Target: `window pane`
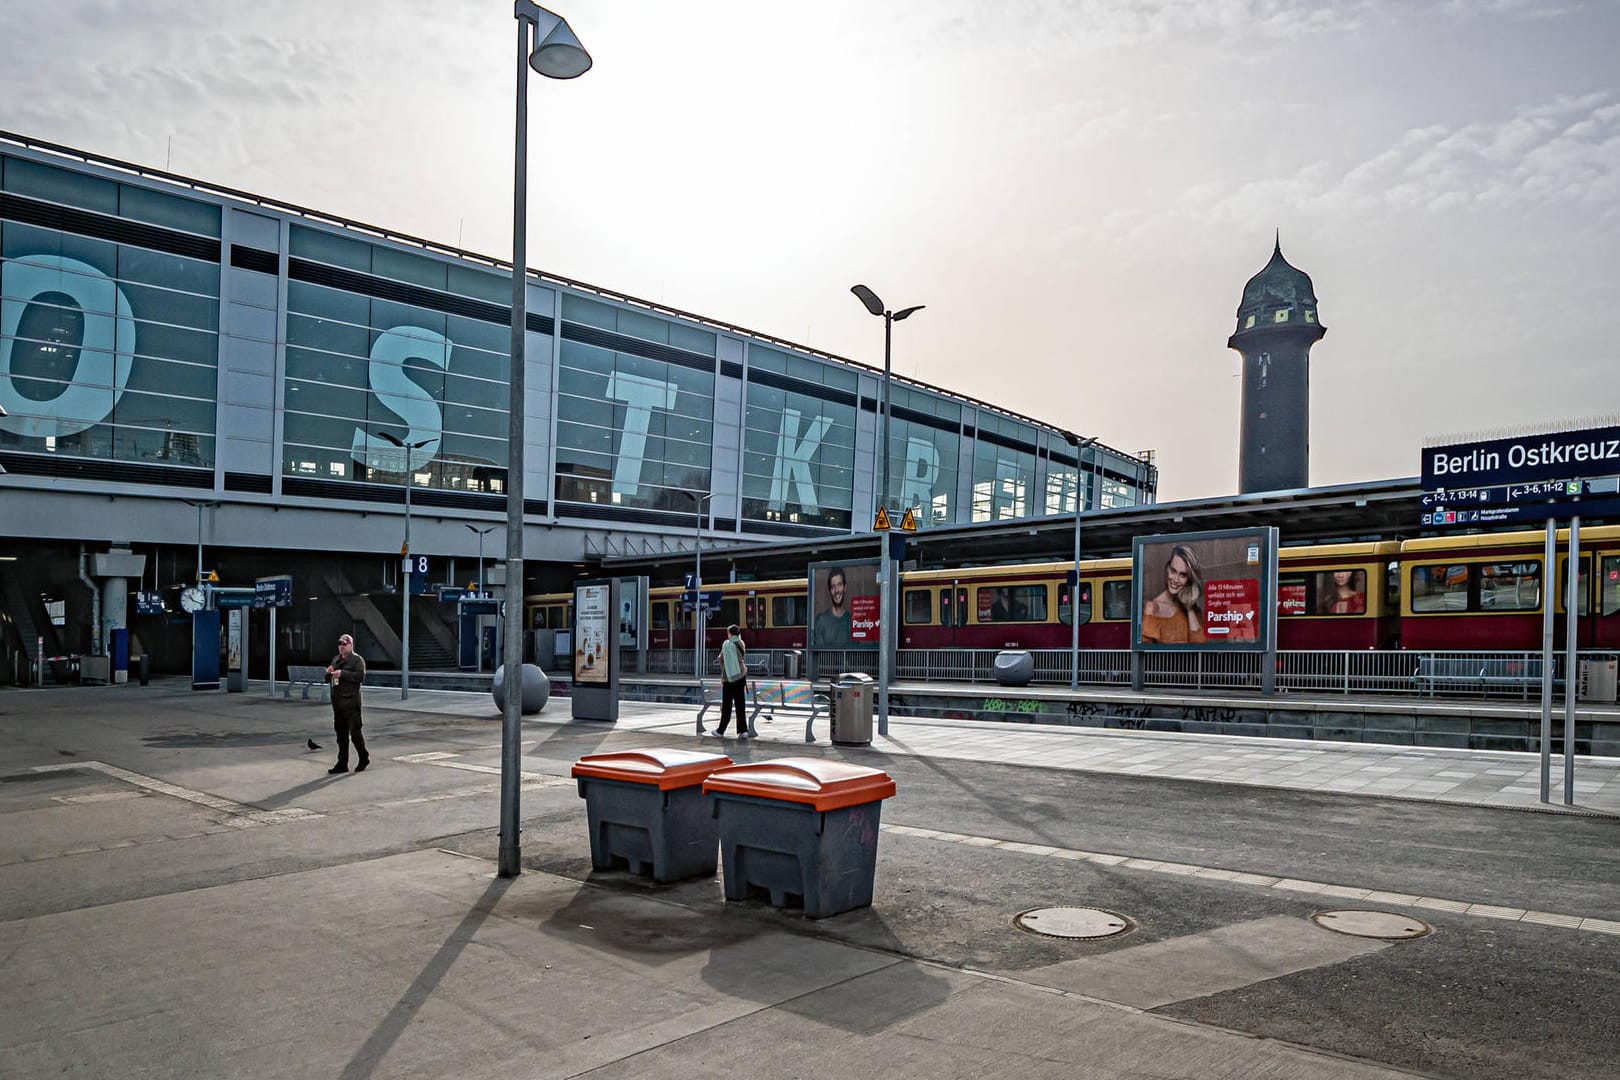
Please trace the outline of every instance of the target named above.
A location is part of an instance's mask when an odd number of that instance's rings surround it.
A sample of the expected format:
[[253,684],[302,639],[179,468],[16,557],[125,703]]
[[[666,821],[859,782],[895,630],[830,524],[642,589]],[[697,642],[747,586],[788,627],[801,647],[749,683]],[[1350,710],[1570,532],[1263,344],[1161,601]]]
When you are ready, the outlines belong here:
[[905,597],[903,621],[908,624],[925,625],[932,623],[932,602],[933,594],[931,590],[918,589],[905,591]]
[[1504,611],[1533,610],[1539,608],[1541,600],[1540,566],[1538,562],[1494,563],[1480,566],[1479,607],[1481,611]]
[[1103,583],[1103,619],[1108,620],[1128,620],[1132,618],[1131,604],[1132,582],[1126,581],[1111,581]]
[[1321,571],[1315,575],[1315,597],[1313,610],[1316,615],[1349,615],[1364,614],[1367,608],[1366,575],[1364,570]]
[[1467,565],[1441,566],[1414,566],[1412,573],[1412,588],[1411,607],[1415,613],[1428,613],[1467,610],[1468,580],[1468,569]]

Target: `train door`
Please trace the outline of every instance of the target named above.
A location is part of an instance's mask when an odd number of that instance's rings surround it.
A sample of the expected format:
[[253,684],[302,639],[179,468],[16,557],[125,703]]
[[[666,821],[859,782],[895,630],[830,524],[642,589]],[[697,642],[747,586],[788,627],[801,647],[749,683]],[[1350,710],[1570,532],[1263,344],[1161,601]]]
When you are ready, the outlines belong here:
[[943,630],[942,637],[946,643],[946,647],[955,648],[963,646],[960,640],[961,629],[967,625],[969,612],[967,588],[953,583],[940,589],[940,619]]
[[1596,555],[1598,588],[1596,592],[1596,603],[1591,620],[1593,624],[1593,643],[1600,648],[1614,648],[1620,645],[1620,553],[1601,552]]
[[[1592,559],[1590,554],[1583,553],[1580,557],[1577,585],[1577,648],[1593,648],[1597,640],[1597,626],[1589,593]],[[1558,590],[1555,599],[1555,649],[1564,649],[1567,638],[1568,554],[1559,554]]]

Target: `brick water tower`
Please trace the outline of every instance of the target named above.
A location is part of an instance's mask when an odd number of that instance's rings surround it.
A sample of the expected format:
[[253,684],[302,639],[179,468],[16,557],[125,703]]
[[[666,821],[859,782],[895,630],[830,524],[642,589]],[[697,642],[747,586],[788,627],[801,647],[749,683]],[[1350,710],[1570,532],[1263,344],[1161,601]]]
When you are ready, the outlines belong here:
[[1309,350],[1327,331],[1318,321],[1317,302],[1310,277],[1287,262],[1280,251],[1280,232],[1270,262],[1245,285],[1237,316],[1237,328],[1227,344],[1243,356],[1242,411],[1240,450],[1240,494],[1308,487],[1309,398]]

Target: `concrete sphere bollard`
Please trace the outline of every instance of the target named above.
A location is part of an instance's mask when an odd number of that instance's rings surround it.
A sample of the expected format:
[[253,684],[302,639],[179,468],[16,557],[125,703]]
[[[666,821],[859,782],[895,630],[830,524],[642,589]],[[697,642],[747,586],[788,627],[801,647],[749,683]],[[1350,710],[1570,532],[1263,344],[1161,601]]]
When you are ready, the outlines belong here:
[[[521,712],[524,716],[540,713],[549,700],[550,690],[549,679],[539,667],[528,664],[522,665]],[[493,698],[497,708],[505,709],[505,691],[504,664],[495,671],[493,686]]]

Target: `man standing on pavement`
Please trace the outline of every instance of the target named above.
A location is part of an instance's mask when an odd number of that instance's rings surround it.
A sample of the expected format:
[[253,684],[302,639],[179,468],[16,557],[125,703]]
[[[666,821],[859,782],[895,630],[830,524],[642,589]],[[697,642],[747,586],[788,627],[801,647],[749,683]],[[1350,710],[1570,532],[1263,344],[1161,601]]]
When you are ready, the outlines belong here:
[[716,736],[724,736],[734,707],[738,717],[738,735],[742,738],[752,737],[749,731],[745,700],[746,677],[747,673],[745,660],[746,648],[737,625],[733,624],[728,627],[726,641],[722,644],[720,652],[722,681],[722,699],[721,718],[716,732]]
[[327,772],[335,774],[348,772],[349,743],[352,738],[357,758],[355,772],[365,771],[370,761],[362,733],[362,713],[361,690],[367,669],[364,659],[354,651],[352,635],[343,634],[338,641],[338,653],[325,670],[331,685],[331,699],[338,750],[337,764]]

